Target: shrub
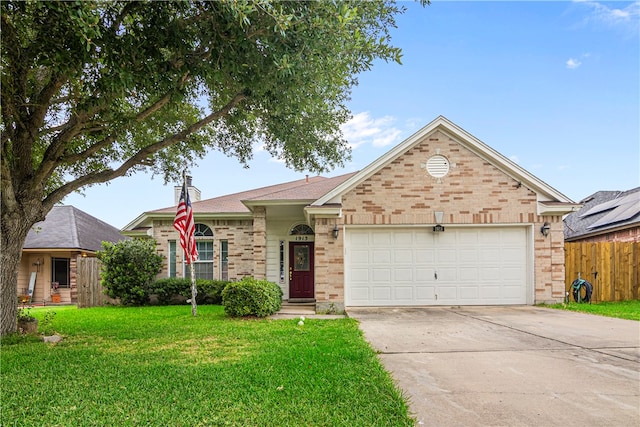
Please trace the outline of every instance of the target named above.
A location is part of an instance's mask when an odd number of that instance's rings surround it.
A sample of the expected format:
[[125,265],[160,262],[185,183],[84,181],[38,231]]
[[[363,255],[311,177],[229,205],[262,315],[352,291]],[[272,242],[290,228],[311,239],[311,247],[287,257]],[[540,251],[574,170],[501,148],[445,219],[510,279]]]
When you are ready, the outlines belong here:
[[215,304],[219,305],[222,304],[222,293],[226,286],[230,283],[229,281],[215,280],[204,280],[196,282],[198,293],[197,300],[198,304]]
[[96,253],[102,264],[101,276],[102,284],[105,288],[105,293],[112,298],[119,298],[123,305],[142,305],[148,302],[150,286],[155,276],[160,272],[163,258],[156,251],[156,244],[154,240],[132,239],[134,240],[124,240],[116,243],[102,242],[103,250]]
[[[168,305],[174,303],[183,303],[184,299],[191,299],[191,280],[188,278],[164,278],[155,281],[150,288],[150,293],[156,295],[160,305]],[[197,279],[196,282],[197,293],[196,304],[222,304],[222,299],[221,294],[223,289],[230,282],[224,281]]]
[[183,296],[188,289],[190,294],[190,280],[182,278],[164,278],[155,281],[150,287],[149,293],[157,296],[158,305],[170,305],[176,296]]
[[264,280],[259,280],[249,277],[245,277],[241,281],[229,283],[222,292],[222,300],[226,314],[233,317],[253,316],[264,317],[275,313],[281,308],[282,298],[282,291],[277,284]]

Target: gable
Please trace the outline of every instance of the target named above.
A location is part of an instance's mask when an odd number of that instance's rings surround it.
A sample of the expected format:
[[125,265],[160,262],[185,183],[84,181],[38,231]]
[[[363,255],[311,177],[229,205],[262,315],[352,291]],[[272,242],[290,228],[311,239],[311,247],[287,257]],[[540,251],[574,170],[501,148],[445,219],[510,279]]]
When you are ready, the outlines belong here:
[[[390,177],[390,181],[385,183],[385,188],[398,190],[398,185],[391,182],[402,178],[404,186],[410,181],[412,176],[428,175],[425,169],[430,156],[447,153],[451,167],[449,175],[441,178],[442,183],[449,181],[449,185],[461,185],[463,181],[450,181],[455,177],[459,179],[466,174],[467,181],[473,182],[476,187],[488,179],[497,180],[499,174],[502,178],[501,185],[512,185],[518,188],[523,187],[535,194],[538,214],[547,214],[560,215],[571,211],[578,206],[567,197],[494,150],[445,118],[441,116],[398,145],[364,169],[312,204],[319,206],[330,203],[342,203],[342,197],[382,171],[397,162],[407,162],[408,155],[414,157],[406,164],[411,166],[412,171],[404,170],[408,175]],[[471,165],[469,154],[473,155],[477,160]],[[479,176],[483,174],[490,174],[491,178]],[[482,162],[482,168],[478,167],[477,161]],[[451,197],[456,197],[455,192],[452,192]]]
[[[515,221],[508,217],[516,204],[518,212],[535,212],[537,198],[535,193],[487,161],[460,144],[454,139],[439,130],[435,131],[385,165],[342,196],[343,214],[362,213],[392,216],[425,214],[427,222],[431,217],[434,210],[444,210],[449,215],[478,215],[491,214],[494,221]],[[426,170],[432,158],[447,160],[448,164],[446,168],[439,167],[431,174]],[[478,219],[470,218],[474,222],[483,222]]]

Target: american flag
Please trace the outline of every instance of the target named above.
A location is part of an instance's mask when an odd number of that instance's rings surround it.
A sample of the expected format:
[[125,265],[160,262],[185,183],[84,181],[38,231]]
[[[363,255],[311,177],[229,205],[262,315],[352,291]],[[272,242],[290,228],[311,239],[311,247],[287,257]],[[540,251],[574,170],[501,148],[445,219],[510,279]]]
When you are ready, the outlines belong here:
[[182,190],[173,225],[175,229],[179,231],[180,235],[180,242],[185,254],[185,260],[187,264],[198,260],[198,254],[194,234],[195,226],[192,208],[185,180]]

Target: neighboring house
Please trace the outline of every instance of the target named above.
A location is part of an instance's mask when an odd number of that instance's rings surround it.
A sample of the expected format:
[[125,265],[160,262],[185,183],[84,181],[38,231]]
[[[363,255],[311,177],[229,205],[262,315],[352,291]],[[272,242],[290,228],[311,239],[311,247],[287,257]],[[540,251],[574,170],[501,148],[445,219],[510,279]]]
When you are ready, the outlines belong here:
[[[315,302],[317,312],[340,311],[349,306],[399,306],[529,304],[561,301],[564,296],[564,242],[562,217],[580,206],[445,118],[439,117],[361,171],[332,178],[314,177],[201,201],[199,191],[190,186],[200,259],[196,264],[197,277],[235,280],[248,275],[278,283],[284,292],[283,299],[293,302]],[[143,213],[124,228],[123,234],[135,237],[154,237],[160,252],[167,259],[162,276],[186,276],[178,234],[172,227],[176,206]]]
[[116,242],[125,238],[118,229],[72,206],[54,206],[43,221],[35,224],[28,233],[24,246],[18,277],[18,296],[27,296],[30,282],[35,278],[32,299],[32,303],[51,303],[53,294],[59,294],[62,303],[76,302],[77,290],[76,281],[77,273],[76,269],[77,257],[95,257],[97,251],[102,249],[101,241]]
[[627,191],[599,191],[581,201],[583,205],[581,209],[568,215],[564,221],[565,241],[570,242],[640,242],[640,186]]

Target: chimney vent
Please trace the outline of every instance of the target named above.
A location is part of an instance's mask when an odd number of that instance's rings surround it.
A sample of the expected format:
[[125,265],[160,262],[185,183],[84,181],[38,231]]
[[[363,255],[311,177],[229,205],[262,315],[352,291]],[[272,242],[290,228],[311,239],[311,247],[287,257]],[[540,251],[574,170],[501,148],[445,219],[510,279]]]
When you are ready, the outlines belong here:
[[[201,200],[201,193],[199,189],[193,186],[192,177],[188,175],[186,177],[187,189],[189,193],[189,197],[192,203],[196,202]],[[174,201],[176,207],[178,204],[182,190],[182,185],[174,187]]]

